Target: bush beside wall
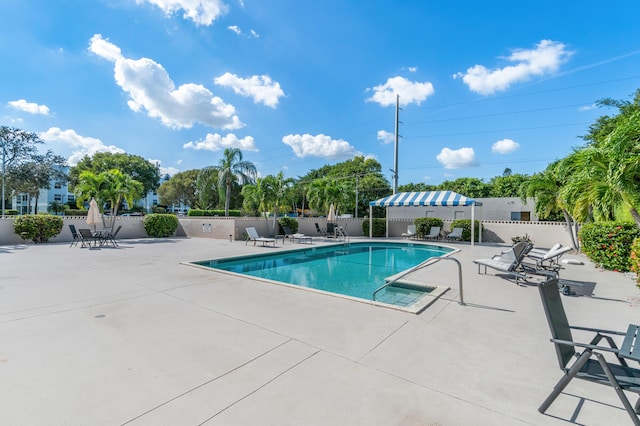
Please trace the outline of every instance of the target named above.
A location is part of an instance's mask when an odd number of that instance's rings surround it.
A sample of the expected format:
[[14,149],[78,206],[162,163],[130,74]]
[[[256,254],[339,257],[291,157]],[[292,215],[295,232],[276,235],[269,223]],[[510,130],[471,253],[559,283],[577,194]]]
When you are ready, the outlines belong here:
[[634,223],[626,222],[600,222],[598,223],[591,223],[583,225],[579,233],[579,237],[581,241],[581,249],[596,265],[610,270],[626,272],[630,270],[632,265],[631,258],[632,246],[636,238],[640,237],[640,230]]
[[36,215],[24,215],[16,217],[14,224],[15,233],[25,240],[31,240],[35,243],[43,243],[48,241],[48,239],[60,234],[63,224],[63,219],[59,216],[44,214],[40,214]]
[[434,226],[439,227],[442,229],[444,224],[442,219],[435,217],[425,217],[421,218],[418,218],[413,221],[416,226],[416,233],[418,238],[422,238],[430,233],[430,229]]
[[[463,228],[462,237],[462,241],[471,241],[471,219],[459,219],[453,221],[451,225],[451,229],[456,228]],[[479,237],[481,232],[481,225],[480,221],[476,220],[474,222],[474,241],[479,241]]]
[[[372,237],[386,237],[386,219],[382,218],[374,218],[373,221]],[[370,224],[368,219],[365,219],[362,223],[362,229],[365,236],[369,236],[369,228]]]
[[[212,210],[190,209],[187,214],[189,216],[200,216],[198,217],[207,216],[225,216],[225,211],[220,209]],[[241,210],[229,210],[229,216],[240,217],[241,215]]]
[[150,214],[145,217],[144,222],[144,227],[148,235],[152,237],[168,237],[174,234],[178,226],[178,220],[176,216],[172,214]]

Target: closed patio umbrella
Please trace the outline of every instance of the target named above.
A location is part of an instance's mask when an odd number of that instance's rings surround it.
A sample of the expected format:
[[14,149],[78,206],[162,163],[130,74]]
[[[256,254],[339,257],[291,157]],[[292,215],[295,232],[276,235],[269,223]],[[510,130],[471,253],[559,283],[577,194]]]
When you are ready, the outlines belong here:
[[333,203],[331,203],[327,217],[327,221],[330,222],[332,222],[336,220],[335,207]]
[[93,197],[90,202],[89,209],[87,214],[86,223],[91,226],[92,224],[95,231],[95,224],[102,222],[102,216],[99,209],[97,202]]

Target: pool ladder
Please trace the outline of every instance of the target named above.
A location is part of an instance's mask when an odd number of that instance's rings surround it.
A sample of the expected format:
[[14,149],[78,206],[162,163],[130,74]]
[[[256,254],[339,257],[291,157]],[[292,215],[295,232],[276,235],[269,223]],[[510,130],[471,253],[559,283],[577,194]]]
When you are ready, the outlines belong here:
[[346,233],[346,229],[341,226],[340,226],[335,229],[335,234],[337,239],[342,239],[345,246],[349,244],[349,236],[347,232]]
[[463,294],[462,271],[461,263],[456,259],[452,257],[444,256],[440,257],[433,257],[428,259],[424,261],[418,265],[405,271],[401,274],[385,284],[374,291],[372,299],[376,302],[376,297],[377,293],[386,288],[393,285],[407,275],[418,270],[435,264],[442,260],[448,260],[453,261],[457,264],[458,268],[459,294],[460,296],[459,305],[466,305],[463,298]]

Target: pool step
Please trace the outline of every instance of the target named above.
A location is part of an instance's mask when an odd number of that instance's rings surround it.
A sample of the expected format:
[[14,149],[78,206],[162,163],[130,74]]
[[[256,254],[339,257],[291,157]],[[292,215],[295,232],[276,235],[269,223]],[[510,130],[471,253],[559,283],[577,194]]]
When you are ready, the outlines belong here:
[[427,293],[431,292],[434,288],[420,284],[420,285],[410,282],[405,282],[399,281],[387,287],[377,296],[376,300],[383,303],[392,304],[398,306],[408,306],[414,304],[419,300]]

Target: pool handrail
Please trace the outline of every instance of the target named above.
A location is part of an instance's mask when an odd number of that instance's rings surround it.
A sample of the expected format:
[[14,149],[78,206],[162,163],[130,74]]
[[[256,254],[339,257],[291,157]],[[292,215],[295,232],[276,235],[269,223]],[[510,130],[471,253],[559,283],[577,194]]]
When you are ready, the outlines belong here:
[[463,306],[467,304],[464,301],[463,294],[462,271],[461,262],[457,259],[452,257],[446,256],[439,256],[430,258],[411,268],[405,271],[374,291],[372,298],[376,302],[376,294],[383,289],[394,284],[395,283],[405,276],[413,272],[423,268],[437,263],[442,260],[449,260],[453,261],[457,264],[458,268],[459,288],[460,299],[458,303]]

